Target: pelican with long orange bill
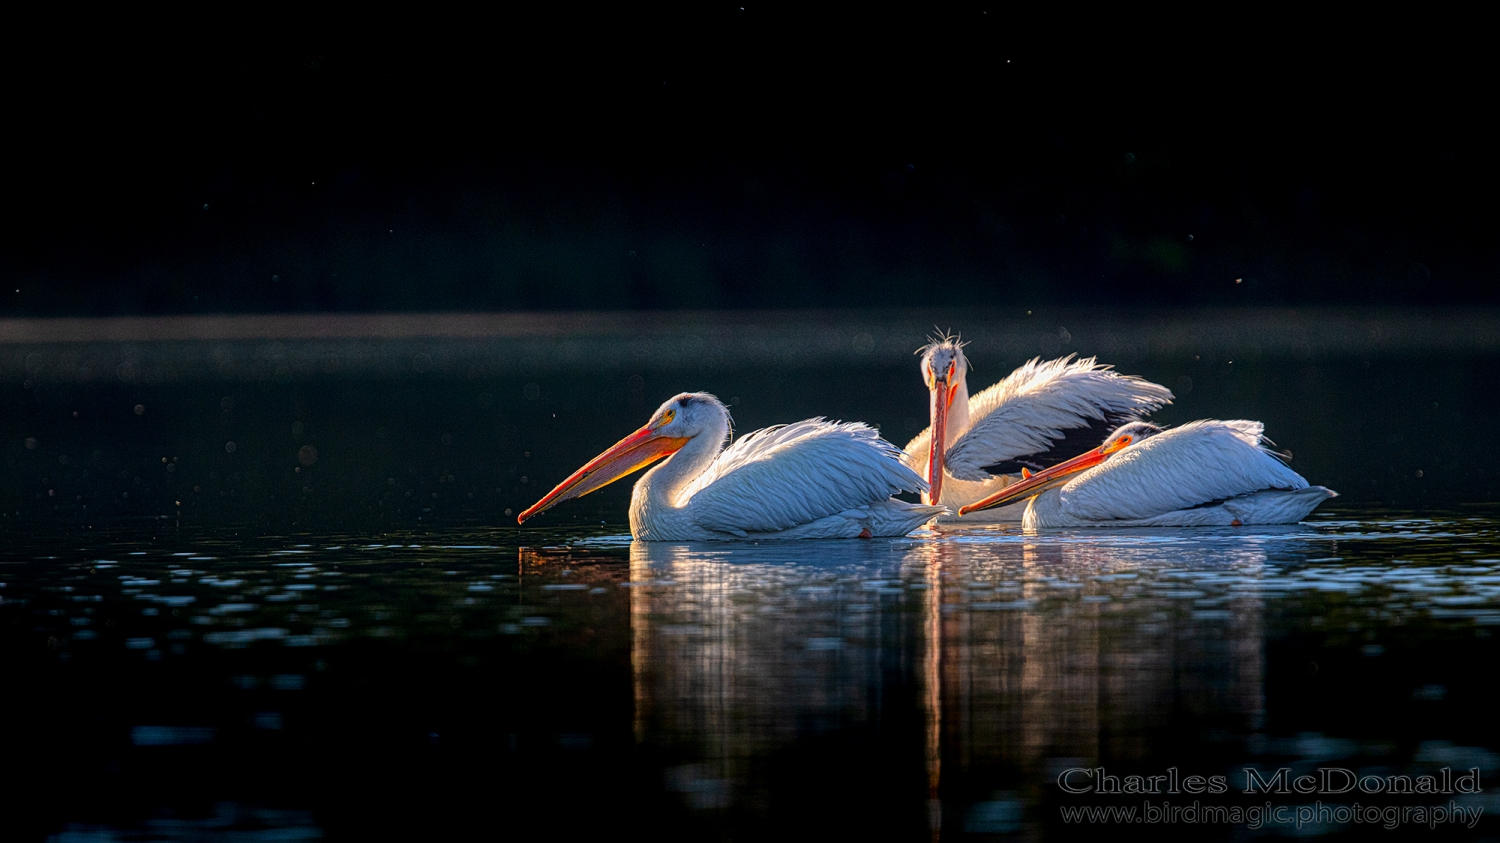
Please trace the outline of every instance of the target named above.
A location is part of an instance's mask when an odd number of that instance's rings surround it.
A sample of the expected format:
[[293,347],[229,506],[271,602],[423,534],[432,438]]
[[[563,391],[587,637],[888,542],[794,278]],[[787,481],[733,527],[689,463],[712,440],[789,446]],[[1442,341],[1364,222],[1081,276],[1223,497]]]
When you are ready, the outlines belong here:
[[581,467],[517,518],[520,524],[562,502],[585,495],[662,459],[636,482],[628,514],[633,538],[646,541],[688,541],[730,539],[849,538],[905,535],[947,509],[895,500],[894,493],[926,491],[927,482],[900,461],[900,452],[867,425],[814,419],[752,432],[724,449],[731,430],[727,407],[708,393],[683,393],[663,404],[645,425]]
[[[1037,358],[1023,364],[997,383],[970,396],[967,380],[970,365],[959,338],[942,334],[918,350],[922,375],[929,392],[930,426],[904,447],[906,463],[926,476],[930,489],[924,501],[953,509],[985,499],[1019,481],[1023,472],[1040,470],[1081,449],[1099,443],[1122,422],[1138,419],[1171,402],[1173,395],[1167,388],[1138,377],[1122,375],[1090,358],[1075,360],[1070,356],[1044,362]],[[1023,507],[991,507],[968,520],[1020,521]]]
[[1119,427],[1100,446],[1035,474],[1028,473],[1021,481],[959,510],[960,516],[1029,499],[1022,521],[1027,530],[1065,527],[1204,526],[1232,526],[1297,523],[1336,492],[1309,483],[1285,464],[1285,456],[1269,450],[1261,422],[1203,420],[1168,429],[1144,422],[1132,422]]

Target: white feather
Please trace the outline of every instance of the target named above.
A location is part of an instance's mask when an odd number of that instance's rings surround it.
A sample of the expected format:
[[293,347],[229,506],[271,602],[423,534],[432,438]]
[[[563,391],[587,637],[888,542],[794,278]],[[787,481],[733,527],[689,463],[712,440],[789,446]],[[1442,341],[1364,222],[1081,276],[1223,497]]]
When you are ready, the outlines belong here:
[[926,481],[899,462],[900,452],[863,423],[836,423],[814,419],[760,430],[740,438],[679,492],[679,504],[687,507],[694,522],[706,529],[758,533],[781,531],[883,501],[900,492],[926,491]]
[[1093,521],[1139,519],[1267,489],[1295,490],[1308,487],[1307,481],[1266,450],[1262,443],[1263,426],[1260,422],[1203,420],[1163,431],[1120,451],[1102,464],[1080,474],[1061,488],[1058,499],[1063,512],[1075,519]]
[[1059,487],[1033,498],[1022,521],[1028,529],[1077,526],[1197,526],[1288,523],[1299,521],[1335,492],[1312,485],[1265,448],[1262,423],[1242,420],[1204,420],[1169,429],[1128,446]]
[[[982,467],[1045,451],[1068,430],[1111,416],[1137,417],[1154,411],[1173,400],[1170,390],[1138,377],[1122,375],[1090,358],[1072,361],[1071,356],[1045,362],[1033,358],[1001,381],[970,398],[971,425],[947,452],[945,470],[955,478],[980,482],[991,477]],[[919,452],[924,455],[931,428],[917,438],[926,437]]]

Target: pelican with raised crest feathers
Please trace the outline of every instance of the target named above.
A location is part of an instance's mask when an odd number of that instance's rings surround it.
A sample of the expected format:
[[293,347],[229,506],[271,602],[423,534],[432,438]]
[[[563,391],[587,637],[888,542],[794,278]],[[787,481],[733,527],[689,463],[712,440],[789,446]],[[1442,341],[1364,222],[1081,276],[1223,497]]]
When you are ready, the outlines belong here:
[[641,541],[690,541],[748,539],[855,538],[903,536],[945,511],[944,507],[904,502],[891,496],[903,492],[924,492],[928,483],[901,461],[901,452],[867,425],[813,419],[762,429],[739,438],[726,449],[731,430],[729,411],[716,397],[706,393],[682,393],[661,405],[647,424],[583,466],[517,518],[519,524],[563,501],[585,495],[662,458],[634,485],[629,512],[631,535]]
[[1023,527],[1030,530],[1066,527],[1182,527],[1296,523],[1336,493],[1322,486],[1312,486],[1266,447],[1262,423],[1243,420],[1203,420],[1168,429],[1140,421],[1124,424],[1097,447],[1032,475],[990,496],[960,508],[960,516],[1025,500]]
[[[1038,358],[1025,363],[1001,381],[970,397],[967,384],[968,361],[959,338],[942,334],[921,349],[921,370],[930,393],[930,425],[904,448],[905,463],[926,477],[930,488],[923,500],[954,510],[992,495],[1027,476],[1102,440],[1119,423],[1138,419],[1171,402],[1173,395],[1167,388],[1138,377],[1122,375],[1090,358],[1073,360],[1071,356],[1044,362]],[[1023,505],[985,510],[978,520],[1020,521]],[[945,515],[942,522],[958,517]]]

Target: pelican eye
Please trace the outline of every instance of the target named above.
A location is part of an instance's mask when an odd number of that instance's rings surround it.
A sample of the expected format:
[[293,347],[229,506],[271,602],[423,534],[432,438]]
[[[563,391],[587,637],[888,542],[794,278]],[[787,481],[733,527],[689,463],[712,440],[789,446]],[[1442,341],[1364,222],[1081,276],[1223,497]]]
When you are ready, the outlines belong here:
[[947,374],[947,378],[951,381],[955,375],[956,367],[956,361],[950,361]]
[[1113,446],[1112,450],[1117,450],[1127,446],[1131,443],[1132,437],[1128,435],[1125,435],[1118,438]]
[[675,418],[675,410],[669,409],[664,413],[658,426],[663,426],[672,422]]

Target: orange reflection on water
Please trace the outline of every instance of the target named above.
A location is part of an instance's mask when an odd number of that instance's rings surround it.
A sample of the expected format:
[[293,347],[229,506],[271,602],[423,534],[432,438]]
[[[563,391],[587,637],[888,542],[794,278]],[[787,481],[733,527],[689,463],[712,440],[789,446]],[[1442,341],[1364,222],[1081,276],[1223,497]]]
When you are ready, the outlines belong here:
[[[920,786],[909,793],[934,837],[968,821],[974,791],[1035,797],[1061,760],[1084,766],[1145,756],[1151,734],[1184,713],[1230,722],[1234,731],[1253,730],[1263,718],[1262,600],[1254,588],[1208,593],[1162,559],[1165,552],[1180,560],[1183,547],[1016,538],[1001,542],[924,541],[795,543],[724,547],[635,543],[629,553],[636,740],[692,765],[699,779],[725,784],[724,805],[751,797],[760,763],[834,731],[886,746],[921,748],[893,767],[921,765]],[[1265,563],[1264,550],[1252,542],[1205,552],[1197,576],[1253,583]]]

